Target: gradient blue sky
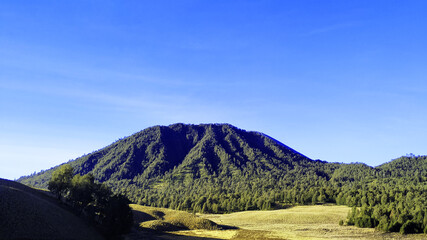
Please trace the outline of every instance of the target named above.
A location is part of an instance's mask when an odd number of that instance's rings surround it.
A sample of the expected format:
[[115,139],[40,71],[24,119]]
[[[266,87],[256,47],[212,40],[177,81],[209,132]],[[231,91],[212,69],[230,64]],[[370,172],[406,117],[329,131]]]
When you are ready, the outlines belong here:
[[51,167],[103,147],[118,139],[154,125],[167,125],[175,123],[229,123],[243,129],[263,132],[313,159],[320,159],[332,162],[361,162],[375,166],[409,153],[420,155],[427,154],[427,1],[271,1],[183,1],[12,1],[2,0],[0,6],[0,177],[12,179]]

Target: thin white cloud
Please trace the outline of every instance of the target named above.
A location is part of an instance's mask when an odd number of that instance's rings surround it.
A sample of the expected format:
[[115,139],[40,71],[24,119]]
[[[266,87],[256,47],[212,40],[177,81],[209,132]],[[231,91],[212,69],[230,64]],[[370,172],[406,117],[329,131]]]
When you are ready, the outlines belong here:
[[329,25],[314,29],[307,33],[305,36],[309,36],[316,35],[320,34],[327,33],[339,30],[350,28],[358,26],[362,23],[358,22],[347,22],[345,23],[341,23]]
[[[7,84],[1,84],[0,88],[12,89],[16,91],[22,91],[34,94],[40,94],[52,99],[61,98],[61,101],[76,101],[83,102],[85,107],[106,109],[106,111],[119,112],[126,112],[129,116],[145,118],[147,116],[160,122],[186,122],[190,121],[200,122],[227,121],[233,117],[235,110],[225,106],[223,101],[209,102],[209,103],[198,95],[195,96],[187,95],[178,89],[178,91],[152,92],[142,89],[138,95],[125,95],[119,92],[115,93],[94,89],[68,88],[60,85],[56,86],[51,85],[47,86],[41,86],[33,83],[29,84],[22,82],[9,83]],[[247,109],[240,109],[239,112],[243,114],[249,114]]]

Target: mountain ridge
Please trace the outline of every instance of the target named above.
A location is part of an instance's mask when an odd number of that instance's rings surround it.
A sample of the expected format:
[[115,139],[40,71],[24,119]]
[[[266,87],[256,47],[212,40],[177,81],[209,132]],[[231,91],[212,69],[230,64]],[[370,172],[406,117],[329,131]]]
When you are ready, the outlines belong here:
[[[228,124],[201,124],[197,125],[177,123],[167,126],[156,126],[145,129],[113,143],[103,148],[69,162],[75,169],[75,173],[83,175],[91,172],[98,181],[105,182],[114,188],[114,184],[108,183],[115,182],[127,182],[126,185],[135,184],[140,187],[155,184],[162,181],[162,177],[183,181],[187,178],[202,179],[214,176],[225,178],[244,175],[253,175],[258,176],[273,175],[273,179],[279,178],[298,167],[302,172],[306,166],[327,164],[324,162],[314,161],[295,150],[267,135],[259,132],[244,130]],[[46,188],[52,169],[31,176],[21,178],[17,181],[39,187]],[[329,174],[319,170],[317,175],[328,178]]]

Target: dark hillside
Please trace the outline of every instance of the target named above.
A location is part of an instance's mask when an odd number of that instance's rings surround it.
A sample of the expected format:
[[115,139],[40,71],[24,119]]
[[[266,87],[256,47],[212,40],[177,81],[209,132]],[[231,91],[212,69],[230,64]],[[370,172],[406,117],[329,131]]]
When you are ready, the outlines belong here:
[[0,179],[0,239],[103,239],[96,231],[76,216],[57,205],[56,201],[40,191],[26,186],[16,182]]

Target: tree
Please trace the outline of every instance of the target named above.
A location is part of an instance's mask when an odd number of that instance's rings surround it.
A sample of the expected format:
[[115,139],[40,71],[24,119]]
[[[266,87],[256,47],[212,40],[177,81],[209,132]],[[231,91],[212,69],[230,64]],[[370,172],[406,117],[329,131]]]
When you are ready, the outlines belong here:
[[73,175],[73,168],[68,164],[64,164],[52,173],[52,177],[49,183],[48,184],[48,188],[52,193],[56,194],[59,199],[62,195],[64,198],[67,194],[70,188]]
[[69,202],[75,210],[79,211],[82,216],[96,224],[101,231],[108,236],[121,234],[129,231],[133,222],[132,212],[129,206],[129,200],[125,197],[121,195],[116,195],[112,193],[112,191],[103,184],[96,183],[92,174],[87,174],[82,176],[78,174],[73,177],[73,169],[70,165],[66,164],[57,169],[52,173],[52,177],[49,183],[49,189],[59,197],[66,197],[65,200]]
[[98,186],[97,185],[94,181],[94,178],[92,174],[87,174],[83,176],[76,174],[71,181],[70,192],[70,199],[74,200],[74,204],[80,207],[83,207],[87,205],[94,200],[93,194]]
[[105,232],[109,235],[117,235],[129,232],[132,226],[133,222],[133,216],[131,208],[129,206],[129,200],[122,195],[113,195],[115,196],[110,196],[110,198],[107,205],[102,207],[101,215],[105,217],[102,221],[102,226]]

